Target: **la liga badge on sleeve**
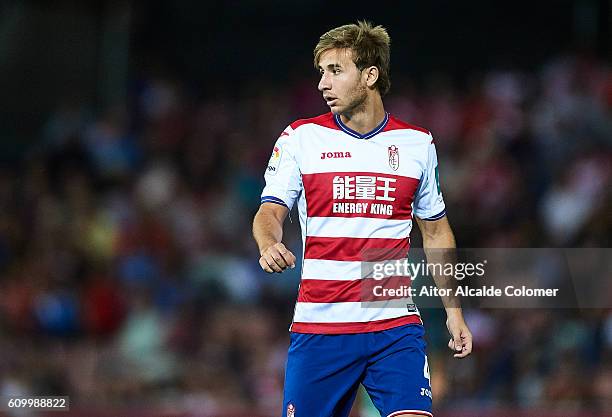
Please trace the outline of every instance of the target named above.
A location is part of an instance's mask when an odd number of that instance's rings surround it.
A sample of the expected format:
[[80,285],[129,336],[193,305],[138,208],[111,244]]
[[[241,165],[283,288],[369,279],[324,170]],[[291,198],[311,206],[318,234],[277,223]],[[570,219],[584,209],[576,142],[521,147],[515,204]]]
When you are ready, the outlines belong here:
[[282,154],[282,146],[278,145],[274,147],[271,157],[268,164],[267,170],[269,175],[275,175],[277,172],[280,165],[281,158]]

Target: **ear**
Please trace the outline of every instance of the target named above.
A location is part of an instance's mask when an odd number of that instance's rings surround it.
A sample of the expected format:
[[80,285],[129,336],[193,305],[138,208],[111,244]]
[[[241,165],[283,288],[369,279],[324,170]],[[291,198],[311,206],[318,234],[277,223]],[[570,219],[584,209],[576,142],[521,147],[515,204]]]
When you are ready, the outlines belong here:
[[373,87],[378,79],[379,75],[379,70],[376,66],[372,66],[364,69],[364,76],[366,84],[369,87]]

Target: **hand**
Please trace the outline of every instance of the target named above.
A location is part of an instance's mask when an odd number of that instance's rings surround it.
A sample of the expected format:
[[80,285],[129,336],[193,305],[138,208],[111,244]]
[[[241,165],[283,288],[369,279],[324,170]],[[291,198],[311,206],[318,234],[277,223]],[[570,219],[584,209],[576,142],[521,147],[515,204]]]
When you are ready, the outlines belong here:
[[448,316],[446,324],[451,337],[447,346],[456,354],[452,355],[456,358],[463,358],[469,355],[472,350],[472,335],[459,309],[458,312]]
[[284,246],[284,244],[279,242],[267,248],[261,252],[261,256],[259,260],[260,265],[263,270],[269,273],[277,272],[280,273],[289,267],[290,268],[295,268],[296,257]]

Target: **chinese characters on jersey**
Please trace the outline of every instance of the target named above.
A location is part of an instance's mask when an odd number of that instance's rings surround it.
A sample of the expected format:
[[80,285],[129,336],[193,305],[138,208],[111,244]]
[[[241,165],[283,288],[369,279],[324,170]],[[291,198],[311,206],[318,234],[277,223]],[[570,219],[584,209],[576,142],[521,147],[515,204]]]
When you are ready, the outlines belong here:
[[[393,212],[393,205],[378,202],[378,201],[391,202],[396,201],[393,195],[396,190],[393,186],[397,179],[380,176],[358,175],[354,176],[348,175],[334,177],[332,183],[332,196],[334,201],[332,207],[332,213],[361,213],[380,214],[392,216]],[[360,201],[356,202],[336,201],[337,200],[369,200],[377,202],[370,202]]]

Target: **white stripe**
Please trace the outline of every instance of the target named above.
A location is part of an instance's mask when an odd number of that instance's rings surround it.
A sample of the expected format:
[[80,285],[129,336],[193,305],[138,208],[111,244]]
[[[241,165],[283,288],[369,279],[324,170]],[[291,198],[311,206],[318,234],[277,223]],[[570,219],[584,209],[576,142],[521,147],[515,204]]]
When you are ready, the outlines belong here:
[[[338,280],[343,281],[356,280],[366,278],[382,278],[385,271],[389,271],[388,263],[393,267],[392,271],[399,271],[393,276],[408,276],[402,265],[398,266],[397,263],[402,261],[397,260],[379,261],[342,261],[311,259],[303,259],[302,278],[307,279],[330,280]],[[386,273],[385,277],[390,276]],[[376,274],[374,273],[376,267]]]
[[[370,271],[366,270],[368,264],[357,261],[337,261],[329,260],[303,259],[303,266],[302,277],[308,279],[333,280],[357,280],[371,275],[371,267]],[[362,266],[364,270],[362,273]]]
[[409,236],[412,225],[412,220],[400,220],[369,218],[353,218],[331,217],[309,217],[307,221],[307,236],[330,237],[369,238],[382,238],[401,239]]
[[400,410],[391,413],[386,417],[393,417],[398,416],[402,414],[406,414],[423,413],[428,416],[434,417],[432,416],[434,415],[429,412],[422,410]]
[[410,298],[405,300],[393,300],[363,303],[359,302],[319,303],[297,302],[294,315],[294,322],[321,323],[360,322],[367,322],[395,318],[409,315],[407,309],[406,304],[411,302]]

